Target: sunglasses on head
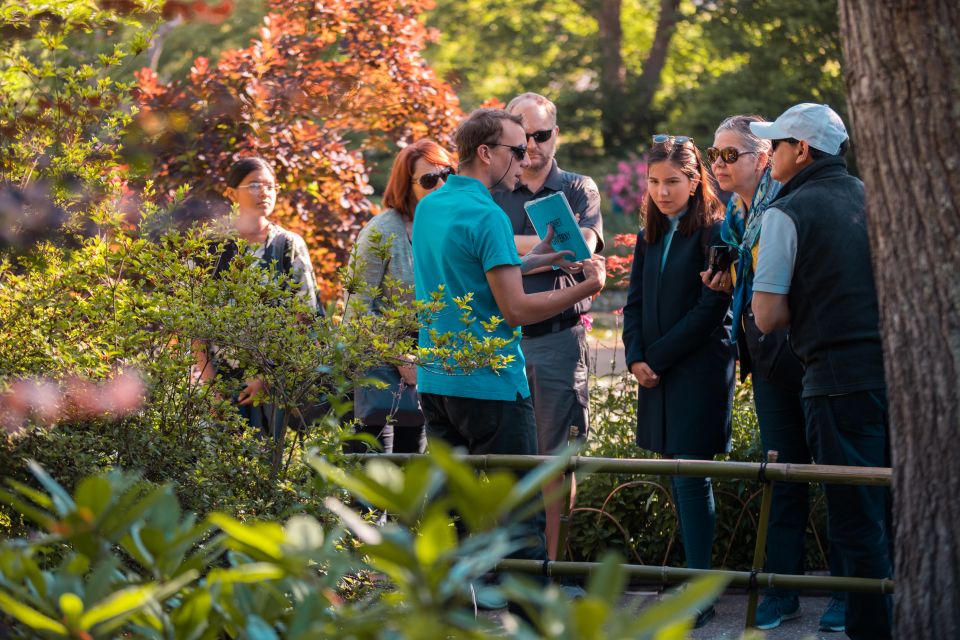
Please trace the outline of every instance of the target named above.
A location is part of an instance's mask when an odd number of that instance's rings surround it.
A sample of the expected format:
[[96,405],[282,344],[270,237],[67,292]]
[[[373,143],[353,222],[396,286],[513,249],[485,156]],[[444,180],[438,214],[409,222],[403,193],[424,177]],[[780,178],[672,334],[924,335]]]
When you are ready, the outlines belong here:
[[530,133],[526,133],[526,137],[528,140],[532,138],[536,143],[540,144],[545,142],[549,140],[553,135],[554,129],[550,129],[540,130]]
[[722,159],[725,164],[735,164],[740,156],[759,153],[756,151],[741,151],[731,146],[720,149],[713,147],[709,147],[706,152],[707,160],[713,165],[718,159]]
[[775,150],[780,143],[797,144],[801,141],[794,138],[785,138],[783,139],[776,139],[772,140],[772,149]]
[[676,136],[665,134],[657,134],[652,137],[652,142],[656,145],[664,145],[671,142],[676,145],[682,145],[688,142],[693,142],[693,138],[686,136]]
[[452,167],[445,167],[437,171],[423,174],[412,181],[419,184],[423,188],[428,190],[434,188],[440,179],[446,182],[450,175],[455,173]]
[[502,143],[485,143],[489,146],[494,147],[500,146],[508,148],[512,153],[514,158],[518,161],[522,161],[527,151],[527,147],[525,144],[521,145],[513,146]]

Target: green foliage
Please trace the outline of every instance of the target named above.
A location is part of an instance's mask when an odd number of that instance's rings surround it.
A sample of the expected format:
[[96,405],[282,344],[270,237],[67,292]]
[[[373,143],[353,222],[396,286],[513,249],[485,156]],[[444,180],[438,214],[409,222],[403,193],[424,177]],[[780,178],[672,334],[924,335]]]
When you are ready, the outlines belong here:
[[829,103],[847,122],[837,4],[836,0],[816,0],[800,4],[786,0],[723,0],[713,10],[704,14],[699,29],[705,48],[703,56],[712,62],[697,72],[690,68],[688,81],[664,89],[663,102],[667,110],[665,126],[671,131],[693,136],[705,147],[712,143],[714,131],[724,117],[735,114],[758,114],[772,120],[788,107],[800,102]]
[[[427,53],[440,74],[452,82],[465,106],[474,107],[494,96],[503,101],[527,90],[541,93],[557,103],[564,143],[558,151],[562,167],[581,171],[589,158],[615,150],[604,148],[600,134],[606,106],[599,78],[604,63],[599,26],[602,12],[617,4],[622,37],[618,44],[629,102],[618,106],[627,125],[643,123],[624,140],[620,151],[640,153],[648,147],[650,134],[662,131],[693,136],[706,147],[722,118],[737,113],[759,113],[771,119],[793,103],[804,101],[827,102],[845,114],[836,0],[797,3],[790,0],[747,0],[681,1],[680,19],[670,40],[663,72],[653,88],[654,98],[650,107],[631,94],[646,65],[662,3],[651,0],[618,3],[580,2],[543,3],[534,0],[482,2],[478,0],[439,0],[427,23],[439,29],[440,39]],[[631,102],[645,107],[641,114],[631,109]]]
[[[148,484],[135,476],[116,472],[84,479],[72,495],[32,462],[31,470],[44,489],[40,491],[10,481],[0,499],[40,529],[33,538],[0,542],[0,612],[15,622],[13,637],[99,639],[128,634],[144,638],[302,638],[325,637],[376,638],[488,637],[493,634],[514,638],[679,638],[690,626],[695,609],[715,599],[727,582],[716,575],[692,582],[681,594],[637,613],[618,607],[627,578],[613,555],[589,579],[587,596],[571,604],[556,587],[543,589],[522,578],[506,579],[502,590],[528,613],[529,622],[510,618],[502,630],[489,619],[473,616],[469,584],[516,546],[507,516],[529,500],[567,461],[566,456],[516,482],[505,472],[481,478],[439,446],[430,458],[417,460],[404,470],[376,458],[349,473],[311,452],[307,461],[318,473],[315,483],[320,493],[328,493],[331,484],[398,516],[396,522],[374,528],[334,496],[326,498],[325,506],[340,517],[341,527],[326,527],[309,515],[296,515],[283,525],[273,522],[243,522],[216,512],[201,521],[181,511],[170,486]],[[344,599],[337,593],[347,590],[356,577],[372,570],[390,579],[385,591],[357,599]],[[458,511],[471,535],[459,544],[449,509]],[[478,512],[473,501],[482,498],[489,511]]]
[[[37,179],[51,183],[59,201],[84,206],[110,190],[105,186],[118,163],[119,139],[134,114],[128,84],[116,80],[113,73],[121,62],[144,51],[149,41],[149,25],[156,20],[160,0],[138,0],[122,3],[77,2],[62,0],[41,3],[4,0],[0,4],[0,31],[11,43],[0,51],[0,182],[10,182],[25,188]],[[135,29],[135,36],[121,40],[114,35],[124,27]],[[96,52],[82,45],[94,38],[105,48]]]

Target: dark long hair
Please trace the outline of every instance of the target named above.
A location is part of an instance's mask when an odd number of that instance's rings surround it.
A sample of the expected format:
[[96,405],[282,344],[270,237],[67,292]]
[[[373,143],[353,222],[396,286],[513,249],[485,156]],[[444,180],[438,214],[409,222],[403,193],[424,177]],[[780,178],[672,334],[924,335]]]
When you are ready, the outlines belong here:
[[[678,231],[681,235],[688,236],[700,231],[703,227],[723,218],[723,203],[718,198],[710,175],[698,149],[692,141],[685,141],[679,145],[672,140],[662,144],[654,144],[648,156],[648,167],[656,163],[668,161],[690,179],[698,181],[696,190],[689,200],[686,214],[679,223]],[[643,204],[644,228],[644,239],[649,244],[655,243],[661,239],[669,228],[668,218],[660,210],[648,191]]]
[[233,188],[237,188],[246,176],[259,169],[263,169],[275,177],[275,173],[271,165],[264,158],[257,156],[249,156],[237,160],[231,167],[228,172],[226,180],[226,186]]

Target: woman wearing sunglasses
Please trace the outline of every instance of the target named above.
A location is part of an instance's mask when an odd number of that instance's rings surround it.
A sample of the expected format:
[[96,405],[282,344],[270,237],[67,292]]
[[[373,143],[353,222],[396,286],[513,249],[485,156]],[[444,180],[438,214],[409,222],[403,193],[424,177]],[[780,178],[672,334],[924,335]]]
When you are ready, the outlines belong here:
[[[385,278],[399,281],[407,290],[401,302],[412,302],[414,282],[411,233],[415,209],[420,200],[429,193],[444,185],[446,178],[455,172],[455,162],[446,150],[432,140],[422,139],[402,149],[396,158],[383,197],[383,203],[388,209],[371,219],[358,235],[353,260],[362,260],[361,276],[372,291],[381,288]],[[425,450],[426,438],[424,427],[394,427],[390,425],[365,425],[363,431],[377,437],[386,453],[421,453]],[[373,240],[375,230],[385,240],[391,238],[389,257],[385,260],[377,254]],[[416,385],[416,366],[398,366],[402,378],[407,385]],[[380,313],[380,298],[373,299],[368,296],[359,296],[372,313]],[[347,322],[355,311],[350,304],[344,317]]]
[[[723,207],[713,190],[709,173],[692,139],[657,134],[649,156],[647,193],[643,207],[644,227],[637,240],[624,317],[623,339],[627,366],[638,382],[637,443],[641,448],[657,452],[668,458],[711,460],[717,454],[729,451],[731,435],[731,414],[734,379],[734,360],[723,323],[729,304],[729,295],[703,286],[700,273],[704,271],[709,247],[719,241]],[[675,476],[672,485],[688,567],[710,569],[715,525],[714,503],[711,479]],[[696,626],[703,626],[716,614],[712,606],[698,612]]]
[[[754,400],[764,454],[770,450],[778,451],[778,462],[808,464],[812,460],[806,441],[804,416],[800,397],[802,366],[789,348],[786,329],[764,336],[755,325],[751,308],[753,278],[761,236],[762,215],[782,186],[771,177],[772,141],[758,138],[750,130],[750,122],[766,122],[759,116],[735,115],[724,120],[715,131],[714,145],[706,151],[720,188],[733,193],[727,205],[721,237],[738,259],[728,272],[706,272],[702,279],[711,289],[732,293],[733,328],[731,338],[737,345],[741,379],[751,374]],[[774,489],[766,553],[766,571],[781,574],[804,574],[805,536],[809,510],[808,486],[798,483],[776,483]],[[756,627],[770,630],[801,615],[797,590],[769,588],[756,613]],[[820,620],[820,631],[843,631],[845,616],[843,594],[835,594]],[[830,553],[832,575],[843,575],[841,561],[836,553]]]

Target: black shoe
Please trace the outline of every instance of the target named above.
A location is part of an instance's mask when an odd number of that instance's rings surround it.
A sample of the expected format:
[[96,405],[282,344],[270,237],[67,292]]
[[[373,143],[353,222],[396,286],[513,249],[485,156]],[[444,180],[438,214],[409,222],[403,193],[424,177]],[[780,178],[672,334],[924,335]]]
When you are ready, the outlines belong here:
[[698,629],[703,627],[711,621],[716,615],[716,611],[714,606],[710,604],[706,609],[698,610],[695,621],[694,628]]

